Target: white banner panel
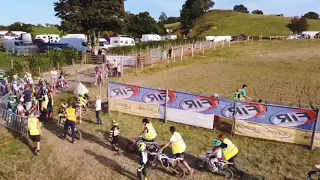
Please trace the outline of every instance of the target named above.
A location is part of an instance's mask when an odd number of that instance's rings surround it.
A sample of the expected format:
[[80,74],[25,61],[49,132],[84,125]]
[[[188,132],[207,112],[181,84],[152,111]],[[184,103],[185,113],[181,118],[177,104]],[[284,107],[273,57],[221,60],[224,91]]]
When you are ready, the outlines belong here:
[[196,126],[205,128],[209,129],[213,129],[214,117],[214,115],[212,114],[205,114],[189,111],[181,110],[173,108],[167,108],[167,120],[170,121],[184,124]]

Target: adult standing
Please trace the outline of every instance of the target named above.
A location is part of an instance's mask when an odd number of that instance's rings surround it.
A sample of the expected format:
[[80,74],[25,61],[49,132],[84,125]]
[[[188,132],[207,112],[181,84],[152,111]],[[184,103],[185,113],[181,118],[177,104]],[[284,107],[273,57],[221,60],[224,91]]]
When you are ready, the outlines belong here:
[[121,77],[122,73],[121,74],[122,70],[122,66],[121,63],[118,63],[117,68],[117,77]]
[[39,156],[40,152],[40,142],[42,134],[40,127],[40,122],[38,118],[33,114],[35,113],[31,113],[29,118],[28,119],[28,129],[30,137],[30,138],[33,142],[35,156]]
[[77,119],[76,112],[76,110],[72,107],[72,103],[69,103],[69,105],[66,111],[67,120],[65,121],[64,130],[63,140],[67,139],[66,138],[67,132],[68,132],[68,128],[71,127],[72,133],[72,142],[74,145],[75,141],[75,127]]
[[55,67],[54,67],[50,73],[51,75],[51,88],[54,89],[56,88],[56,84],[58,79],[58,72]]
[[251,99],[251,98],[247,96],[246,89],[247,89],[247,85],[243,85],[241,90],[241,94],[243,99],[240,99],[243,101],[247,99]]
[[242,171],[237,167],[236,158],[238,153],[238,149],[232,142],[232,141],[227,138],[226,134],[223,133],[219,135],[219,138],[222,143],[220,146],[222,149],[223,147],[223,157],[225,160],[230,162],[234,164],[228,165],[230,166],[234,169],[241,174],[241,176],[243,175],[243,171]]
[[145,118],[142,121],[142,122],[144,125],[144,130],[141,135],[143,139],[143,141],[150,142],[154,142],[155,137],[156,139],[157,134],[151,122],[149,122],[149,120]]
[[101,99],[99,95],[97,95],[96,98],[95,109],[96,107],[96,117],[98,124],[98,125],[102,125],[101,114],[102,108]]
[[47,90],[43,90],[42,93],[41,107],[40,110],[41,113],[40,120],[42,124],[45,118],[46,120],[48,116],[47,115],[47,108],[49,103],[49,99],[47,94]]
[[25,91],[23,93],[23,97],[26,108],[27,113],[32,107],[32,100],[31,96],[32,98],[32,93],[33,93],[31,89],[31,85],[29,84],[27,84],[25,88]]
[[49,91],[47,97],[47,101],[48,99],[47,104],[46,115],[46,119],[49,120],[49,119],[52,120],[53,116],[53,103],[54,105],[53,96],[53,92],[51,91]]
[[114,60],[112,67],[113,72],[113,76],[116,77],[117,77],[117,67],[116,60]]
[[172,152],[174,156],[174,158],[179,158],[183,159],[182,162],[184,166],[188,169],[190,175],[192,175],[194,171],[188,164],[184,159],[184,153],[186,149],[186,145],[180,133],[177,132],[175,127],[173,126],[170,127],[170,132],[172,135],[169,142],[164,146],[160,149],[160,152],[164,150],[164,149],[170,145],[172,146]]
[[137,61],[136,68],[140,68],[141,66],[141,57],[140,52],[137,57]]

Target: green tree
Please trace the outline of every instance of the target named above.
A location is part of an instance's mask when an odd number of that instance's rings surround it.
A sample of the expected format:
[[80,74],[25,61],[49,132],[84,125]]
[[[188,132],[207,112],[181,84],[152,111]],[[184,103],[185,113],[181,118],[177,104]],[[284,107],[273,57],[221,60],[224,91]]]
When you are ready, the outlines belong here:
[[141,38],[140,37],[144,34],[148,34],[152,33],[157,34],[163,34],[164,32],[163,28],[165,27],[160,23],[158,24],[156,20],[152,17],[150,15],[148,12],[141,12],[141,13],[134,15],[136,14],[129,14],[129,22],[127,26],[127,29],[128,33],[135,37]]
[[257,10],[252,11],[252,14],[256,14],[263,15],[264,14],[263,11],[257,9]]
[[246,8],[248,7],[246,7],[242,4],[238,5],[235,5],[233,9],[235,11],[243,13],[249,13],[248,9]]
[[123,31],[125,26],[126,13],[124,7],[124,0],[64,0],[60,0],[54,3],[54,9],[56,13],[55,17],[56,16],[62,20],[59,29],[66,33],[74,32],[87,34],[92,45],[97,45],[96,49],[100,45],[98,43],[101,32],[105,30],[108,30],[119,33]]
[[33,31],[32,27],[34,26],[31,24],[27,24],[19,22],[16,22],[12,24],[7,27],[9,31],[23,31],[28,33],[32,33]]
[[159,17],[159,21],[162,23],[169,18],[167,16],[163,11]]
[[182,28],[187,29],[191,29],[198,18],[202,17],[208,10],[214,6],[215,2],[211,0],[186,0],[186,1],[182,7],[181,11],[180,12],[181,22]]
[[305,14],[304,17],[308,19],[319,19],[319,14],[318,14],[314,12],[309,12]]
[[301,16],[300,18],[296,17],[292,18],[290,23],[286,25],[287,28],[295,34],[300,34],[304,31],[308,30],[309,28],[309,26],[308,21],[306,17]]

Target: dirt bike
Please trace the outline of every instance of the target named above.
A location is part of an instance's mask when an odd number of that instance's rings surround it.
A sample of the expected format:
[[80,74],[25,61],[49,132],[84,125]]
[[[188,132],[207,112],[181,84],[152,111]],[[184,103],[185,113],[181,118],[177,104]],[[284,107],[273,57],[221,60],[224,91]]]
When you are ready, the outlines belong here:
[[60,79],[57,81],[57,89],[60,90],[66,91],[68,89],[68,85],[67,80],[64,79],[64,77]]
[[185,172],[180,165],[180,161],[184,160],[181,158],[173,158],[169,157],[161,152],[152,152],[151,155],[157,157],[154,159],[155,160],[149,161],[149,167],[152,169],[156,169],[158,165],[161,165],[161,167],[172,172],[174,176],[179,177],[177,178],[182,178],[185,176]]
[[233,177],[233,173],[228,167],[227,169],[227,165],[232,164],[234,164],[227,161],[217,162],[217,165],[212,165],[210,159],[213,158],[208,155],[203,155],[205,156],[201,156],[199,160],[196,163],[197,168],[200,170],[205,170],[216,173],[220,175],[225,177],[225,179],[232,179]]
[[[63,117],[58,117],[61,119],[57,122],[56,126],[57,124],[58,129],[64,131],[64,124],[67,119],[65,116],[61,116]],[[78,128],[77,122],[74,130],[75,132],[75,137],[77,140],[81,140],[82,138],[82,134],[80,130]],[[71,127],[68,127],[68,133],[67,133],[70,137],[72,134],[72,132]]]
[[140,142],[144,142],[145,143],[147,147],[147,151],[150,153],[151,152],[156,152],[160,149],[160,145],[159,147],[158,143],[154,142],[149,142],[143,141],[143,138],[141,137],[137,138],[132,138],[133,141],[132,142],[128,142],[126,148],[128,152],[133,153],[137,152],[138,149],[137,146]]
[[78,100],[77,102],[76,113],[79,117],[80,115],[80,106],[81,108],[81,114],[85,113],[86,111],[87,113],[87,109],[91,109],[94,108],[95,102],[91,100],[90,99],[88,95],[86,94],[82,96],[80,95],[78,95]]
[[319,171],[320,167],[320,164],[314,166],[319,170],[316,170],[308,172],[308,178],[307,176],[306,180],[319,180],[320,178],[320,169]]

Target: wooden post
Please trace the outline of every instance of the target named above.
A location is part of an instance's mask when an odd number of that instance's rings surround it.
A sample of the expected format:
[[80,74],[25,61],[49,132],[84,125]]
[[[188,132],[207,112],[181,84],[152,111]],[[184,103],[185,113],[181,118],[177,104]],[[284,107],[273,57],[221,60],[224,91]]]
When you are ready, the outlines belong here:
[[168,88],[166,88],[166,96],[165,107],[164,120],[165,124],[167,121],[167,108],[169,99],[168,92]]
[[59,62],[57,62],[57,67],[59,73],[60,71],[60,69]]
[[183,53],[184,49],[182,46],[181,51],[181,55],[180,59],[183,60],[183,55],[184,51]]
[[110,93],[110,81],[108,80],[107,97],[108,95],[107,99],[108,107],[107,111],[109,115],[110,114],[111,108],[111,103],[110,100],[111,100],[110,96],[111,98]]
[[235,129],[236,123],[236,119],[237,109],[236,111],[237,107],[237,101],[234,101],[234,106],[233,119],[233,123],[232,127],[231,134],[234,138],[235,135]]
[[204,54],[205,53],[205,49],[203,47],[202,49],[202,53]]
[[200,50],[202,50],[202,42],[200,42]]
[[15,180],[18,180],[17,171],[16,165],[14,163],[14,172]]
[[252,36],[252,41],[251,41],[253,44],[254,39]]
[[270,42],[271,40],[271,35],[270,37]]
[[225,41],[223,41],[222,44],[222,50],[224,47]]
[[317,121],[316,119],[315,124],[313,130],[311,142],[311,150],[312,152],[315,148],[316,137],[317,129],[320,118],[320,109],[318,110]]
[[238,38],[237,41],[238,46],[240,43]]
[[38,69],[39,77],[41,77],[41,70],[39,65]]
[[192,58],[194,55],[194,47],[192,43],[192,49],[191,47],[192,54]]
[[13,59],[11,59],[11,69],[13,69]]
[[72,59],[72,65],[74,68],[74,59]]
[[214,45],[214,51],[216,51],[216,43],[214,42],[213,41]]
[[231,41],[228,41],[228,47],[231,47]]
[[209,45],[211,49],[212,47],[212,42],[210,40]]

